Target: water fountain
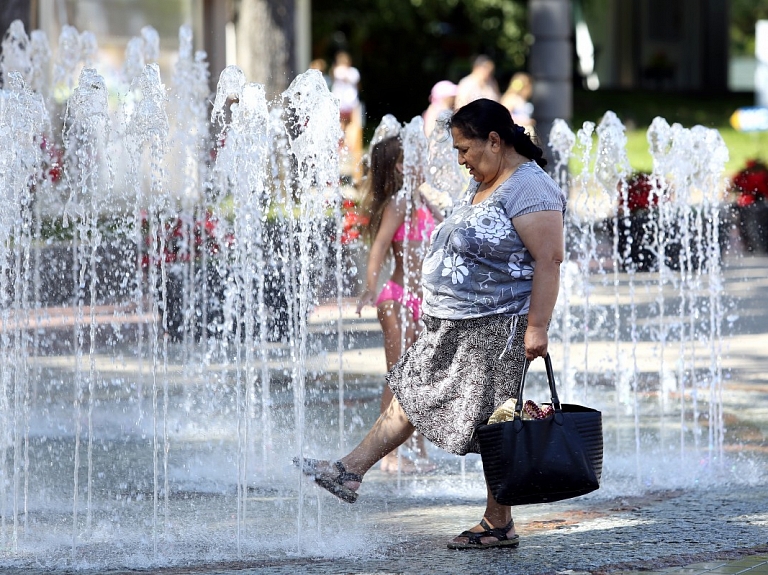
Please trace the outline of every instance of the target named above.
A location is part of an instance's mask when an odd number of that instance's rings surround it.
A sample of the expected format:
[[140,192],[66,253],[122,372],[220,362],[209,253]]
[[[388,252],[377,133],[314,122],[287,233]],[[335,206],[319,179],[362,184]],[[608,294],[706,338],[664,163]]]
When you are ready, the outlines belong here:
[[[300,74],[278,101],[271,101],[234,66],[222,72],[209,118],[205,54],[192,54],[190,30],[182,27],[178,62],[168,91],[154,62],[157,37],[150,28],[128,44],[118,107],[92,63],[96,39],[68,27],[62,30],[52,83],[44,73],[52,59],[45,37],[13,24],[3,45],[0,133],[8,144],[0,154],[0,183],[7,194],[0,210],[2,323],[0,381],[0,565],[78,569],[212,563],[257,556],[332,556],[365,548],[366,536],[345,527],[355,511],[329,509],[315,490],[308,491],[288,462],[293,454],[336,454],[358,438],[377,410],[381,381],[344,372],[345,356],[357,345],[342,311],[351,286],[345,282],[341,230],[338,110],[318,72]],[[575,136],[564,123],[556,124],[551,138],[561,174],[575,150],[581,152],[582,171],[562,182],[572,199],[567,226],[570,260],[564,268],[563,290],[552,331],[566,398],[600,405],[616,425],[608,427],[605,493],[718,478],[723,467],[720,357],[724,311],[718,242],[719,181],[727,153],[717,132],[656,122],[649,131],[659,212],[646,230],[659,267],[643,274],[626,261],[623,215],[598,215],[600,198],[615,206],[628,190],[623,125],[609,112],[598,127],[586,123]],[[460,180],[449,163],[450,141],[425,140],[417,118],[404,129],[405,160],[410,171],[427,154],[426,180],[439,188]],[[663,465],[703,457],[708,462],[670,479]],[[674,243],[683,252],[676,270],[660,256]],[[311,318],[319,302],[336,313],[322,321]],[[376,133],[403,129],[398,121],[388,116]],[[652,451],[658,464],[640,469],[639,457]],[[462,460],[459,474],[477,474],[476,462]],[[654,362],[654,370],[639,369],[639,362]],[[409,194],[417,177],[407,171]],[[274,539],[275,528],[292,536]],[[335,355],[338,369],[325,368]]]
[[[567,223],[572,256],[564,275],[564,296],[559,301],[561,310],[556,328],[563,347],[563,376],[568,393],[592,398],[596,379],[608,377],[615,387],[615,415],[631,414],[636,477],[640,482],[664,481],[646,462],[655,455],[659,471],[671,463],[669,458],[686,460],[689,448],[700,458],[699,447],[704,443],[708,465],[723,466],[722,368],[721,363],[725,300],[721,262],[721,215],[724,184],[722,173],[729,153],[718,131],[697,126],[689,130],[656,117],[647,134],[654,165],[653,173],[648,176],[650,197],[647,210],[640,214],[619,207],[628,205],[631,179],[625,149],[624,127],[613,112],[607,112],[598,126],[587,122],[575,136],[562,121],[553,126],[552,145],[560,164],[568,161],[577,142],[581,149],[583,170],[570,182],[576,189]],[[613,340],[613,351],[592,351],[590,342]],[[670,402],[677,397],[677,426],[668,421],[672,412]],[[594,296],[612,297],[613,302],[594,303]],[[679,449],[670,455],[669,447],[676,439]],[[613,208],[612,215],[603,213],[606,203]],[[597,148],[593,150],[593,132],[597,131]],[[700,413],[700,400],[709,411]],[[641,245],[642,250],[633,249],[633,242]],[[581,357],[574,357],[577,344]]]

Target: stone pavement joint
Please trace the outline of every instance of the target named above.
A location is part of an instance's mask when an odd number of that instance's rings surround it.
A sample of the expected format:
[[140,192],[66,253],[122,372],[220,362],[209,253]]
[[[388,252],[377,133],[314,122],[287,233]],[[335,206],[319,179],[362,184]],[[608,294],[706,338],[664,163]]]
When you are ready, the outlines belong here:
[[768,544],[750,548],[735,549],[728,551],[713,553],[699,553],[667,557],[650,562],[619,563],[607,566],[592,572],[591,575],[623,575],[640,571],[645,575],[668,574],[683,573],[693,575],[722,575],[731,574],[768,575]]

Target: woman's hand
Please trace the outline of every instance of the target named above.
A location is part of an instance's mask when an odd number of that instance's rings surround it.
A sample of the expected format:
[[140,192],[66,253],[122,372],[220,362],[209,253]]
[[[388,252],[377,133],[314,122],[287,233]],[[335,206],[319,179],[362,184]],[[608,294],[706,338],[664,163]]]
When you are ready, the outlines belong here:
[[422,183],[418,189],[419,195],[424,205],[426,205],[437,223],[444,221],[443,209],[449,207],[452,203],[450,196],[446,193],[438,190],[426,183]]
[[548,336],[546,327],[538,327],[529,325],[526,330],[524,338],[524,345],[526,358],[530,361],[538,357],[543,357],[547,354],[548,346]]
[[357,305],[356,312],[358,316],[361,316],[361,312],[363,307],[367,305],[375,305],[375,293],[371,289],[366,289],[360,296],[358,300]]

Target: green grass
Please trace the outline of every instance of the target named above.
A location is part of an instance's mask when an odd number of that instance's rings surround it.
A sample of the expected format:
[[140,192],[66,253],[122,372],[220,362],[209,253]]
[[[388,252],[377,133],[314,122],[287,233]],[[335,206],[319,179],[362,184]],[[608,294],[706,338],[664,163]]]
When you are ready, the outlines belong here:
[[[731,175],[744,166],[746,161],[753,158],[767,158],[768,148],[768,132],[739,132],[730,127],[718,128],[718,129],[729,151],[729,158],[725,168],[725,175]],[[652,158],[649,152],[647,137],[647,128],[627,131],[627,153],[633,170],[644,171],[652,171]]]
[[709,95],[691,94],[678,94],[642,91],[625,92],[613,91],[598,91],[594,92],[576,91],[574,95],[574,115],[572,125],[579,129],[585,120],[598,123],[606,111],[614,111],[627,128],[627,154],[632,170],[647,171],[652,170],[652,159],[648,150],[647,130],[654,118],[660,116],[670,124],[678,123],[687,128],[697,125],[718,129],[729,151],[729,160],[726,165],[724,175],[730,176],[743,166],[747,159],[761,157],[768,160],[768,132],[739,132],[730,127],[730,117],[737,108],[754,105],[754,96],[749,93],[740,93]]
[[730,157],[726,167],[726,174],[731,175],[744,166],[746,160],[756,158],[761,158],[768,161],[768,132],[738,132],[730,128],[719,130],[729,150]]
[[599,91],[591,92],[576,90],[573,96],[573,124],[578,127],[585,120],[597,122],[607,110],[614,111],[629,129],[648,127],[656,116],[661,116],[671,124],[675,122],[687,127],[699,124],[707,127],[720,128],[729,126],[729,118],[737,108],[754,105],[754,98],[751,93],[701,94],[686,94],[649,91]]

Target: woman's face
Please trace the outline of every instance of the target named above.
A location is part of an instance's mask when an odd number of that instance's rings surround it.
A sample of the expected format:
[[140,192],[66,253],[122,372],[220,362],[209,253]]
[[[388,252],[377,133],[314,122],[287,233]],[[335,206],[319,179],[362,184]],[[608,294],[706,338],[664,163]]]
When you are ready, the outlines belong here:
[[491,144],[490,139],[485,140],[479,139],[471,139],[467,137],[457,128],[451,128],[451,132],[453,140],[453,147],[457,150],[458,156],[458,163],[468,169],[471,176],[478,182],[483,182],[492,178],[498,170],[498,162],[491,150]]

